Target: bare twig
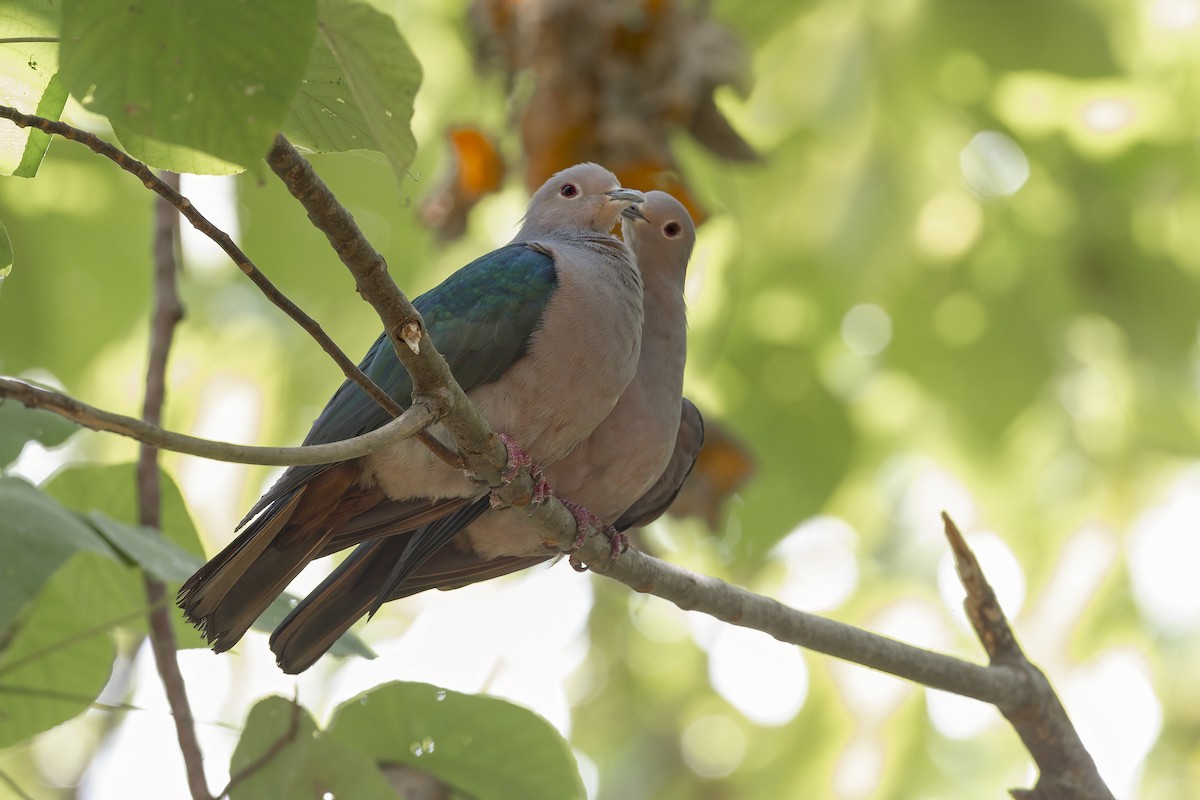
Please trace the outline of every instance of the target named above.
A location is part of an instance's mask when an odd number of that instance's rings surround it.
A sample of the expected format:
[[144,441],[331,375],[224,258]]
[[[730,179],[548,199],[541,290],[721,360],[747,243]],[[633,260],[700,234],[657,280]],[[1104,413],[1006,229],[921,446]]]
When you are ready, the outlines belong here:
[[162,449],[216,460],[239,463],[280,466],[308,465],[332,463],[364,456],[401,439],[412,437],[432,423],[437,412],[424,403],[414,404],[400,416],[380,428],[350,439],[330,443],[300,447],[269,447],[249,446],[209,440],[169,431],[137,419],[98,409],[64,394],[7,378],[0,378],[0,404],[6,399],[12,399],[28,407],[48,410],[94,430],[116,433]]
[[1013,796],[1025,800],[1112,800],[1113,795],[1099,774],[1094,761],[1083,745],[1060,700],[1043,672],[1030,662],[1019,645],[993,590],[958,528],[947,514],[943,513],[945,533],[954,554],[958,574],[967,593],[963,607],[990,659],[991,669],[1004,668],[1023,674],[1028,688],[1021,696],[997,703],[1000,711],[1015,729],[1039,768],[1039,779],[1033,790],[1012,790]]
[[[124,170],[139,178],[146,187],[156,193],[184,216],[194,228],[217,244],[268,298],[306,331],[338,365],[346,377],[355,383],[393,417],[398,417],[405,409],[369,378],[332,340],[314,319],[308,315],[278,289],[254,264],[227,234],[204,217],[178,189],[161,180],[149,167],[96,136],[61,122],[23,113],[12,107],[0,105],[0,118],[8,119],[20,127],[31,127],[83,144],[96,153],[111,160]],[[460,459],[425,430],[416,435],[430,450],[456,468],[462,466]]]
[[[166,367],[175,326],[183,318],[183,309],[176,291],[178,218],[170,204],[160,198],[155,207],[154,263],[154,303],[142,419],[153,425],[160,424],[165,392]],[[185,687],[176,656],[176,645],[170,612],[162,605],[168,593],[162,581],[143,573],[145,592],[151,608],[149,615],[149,639],[175,725],[192,800],[210,800],[203,768],[203,761]],[[157,530],[161,527],[160,486],[156,447],[141,445],[137,468],[139,524]],[[165,180],[173,190],[177,188],[179,177],[173,173],[165,173]]]
[[294,697],[291,702],[291,713],[287,730],[264,752],[231,777],[229,781],[219,794],[215,796],[215,800],[228,797],[237,784],[246,780],[266,766],[289,744],[294,741],[298,731],[301,707]]

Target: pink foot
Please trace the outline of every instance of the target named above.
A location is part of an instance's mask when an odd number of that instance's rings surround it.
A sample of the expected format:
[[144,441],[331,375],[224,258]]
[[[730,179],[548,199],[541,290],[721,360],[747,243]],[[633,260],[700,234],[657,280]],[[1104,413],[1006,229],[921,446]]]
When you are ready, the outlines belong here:
[[[553,496],[553,491],[547,481],[541,468],[534,464],[528,453],[511,437],[504,433],[496,434],[506,446],[507,454],[506,470],[501,477],[505,486],[515,480],[523,467],[528,467],[534,485],[530,502],[536,506]],[[493,490],[490,503],[493,508],[500,508],[509,505],[498,498]]]
[[[584,507],[571,501],[560,499],[564,506],[571,512],[577,523],[578,533],[572,544],[569,552],[573,553],[582,547],[588,535],[595,533],[603,534],[610,540],[610,559],[615,559],[628,548],[629,544],[626,536],[616,530],[614,526],[604,521]],[[572,556],[569,561],[576,571],[586,571],[587,567]]]

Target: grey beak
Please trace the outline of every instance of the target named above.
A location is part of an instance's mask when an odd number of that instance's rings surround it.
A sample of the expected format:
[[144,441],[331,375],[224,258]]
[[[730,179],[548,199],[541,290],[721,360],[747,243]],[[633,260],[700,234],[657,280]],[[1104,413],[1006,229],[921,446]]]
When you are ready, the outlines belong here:
[[647,200],[642,192],[636,190],[625,188],[618,188],[607,193],[607,196],[616,201],[620,201],[630,203],[643,203]]
[[622,217],[632,220],[648,221],[647,217],[643,213],[639,205],[629,205],[620,212]]

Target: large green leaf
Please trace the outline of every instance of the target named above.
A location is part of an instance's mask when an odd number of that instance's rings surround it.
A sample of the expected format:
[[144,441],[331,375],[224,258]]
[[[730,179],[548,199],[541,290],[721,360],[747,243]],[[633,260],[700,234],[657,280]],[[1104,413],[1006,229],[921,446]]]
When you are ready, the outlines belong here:
[[[62,73],[68,89],[90,110],[106,115],[116,128],[165,143],[181,145],[256,169],[283,124],[305,71],[316,32],[316,0],[211,0],[202,4],[180,0],[137,1],[121,0],[64,0],[62,24]],[[175,168],[174,163],[159,163],[155,166]]]
[[11,625],[17,614],[41,589],[51,574],[76,552],[89,551],[115,558],[111,549],[91,527],[26,481],[10,477],[0,477],[0,636]]
[[[110,466],[76,466],[59,472],[45,487],[48,493],[85,515],[105,539],[130,562],[136,563],[169,584],[172,591],[204,563],[203,549],[180,491],[169,475],[160,471],[162,537],[138,525],[135,464]],[[297,601],[293,595],[285,594],[278,598],[255,623],[254,628],[269,632],[284,618]],[[171,608],[179,647],[201,647],[206,645],[177,609]],[[354,634],[345,634],[330,650],[337,655],[357,655],[373,659],[374,653]],[[144,597],[141,580],[131,580],[113,591],[125,592],[133,601]],[[139,629],[145,627],[139,619],[132,626]]]
[[457,693],[422,683],[395,682],[380,686],[339,706],[328,733],[379,762],[403,763],[434,776],[457,792],[478,800],[563,800],[586,796],[570,746],[546,720],[529,710],[497,698]]
[[121,523],[98,511],[91,511],[86,518],[102,537],[131,564],[135,564],[159,580],[172,583],[180,583],[188,578],[198,567],[201,562],[194,556],[152,528]]
[[26,443],[33,440],[47,446],[53,446],[61,443],[78,429],[77,425],[54,413],[39,409],[28,409],[13,401],[0,401],[0,469],[11,464],[20,454]]
[[127,571],[114,562],[91,553],[80,552],[56,572],[16,628],[0,635],[0,749],[73,718],[91,705],[108,680],[116,653],[111,631],[117,619],[113,612],[121,603],[107,592],[112,574]]
[[[22,111],[57,120],[67,99],[67,90],[56,74],[58,67],[58,44],[53,41],[14,41],[0,45],[0,103],[15,107]],[[57,38],[59,29],[59,0],[10,0],[0,5],[0,39]],[[35,176],[51,138],[37,129],[21,129],[6,120],[0,123],[0,173],[25,177]]]
[[235,776],[252,764],[259,762],[268,751],[276,748],[274,754],[258,769],[236,784],[231,794],[232,799],[247,798],[258,800],[320,800],[331,797],[367,800],[395,800],[397,796],[370,758],[363,752],[319,732],[309,713],[281,697],[268,697],[257,703],[248,716],[240,740],[231,760],[230,773]]
[[[398,180],[402,182],[416,152],[416,143],[411,130],[414,98],[421,81],[421,66],[397,28],[391,17],[363,3],[344,0],[322,0],[319,13],[321,32],[344,76],[362,117],[375,141],[388,159]],[[344,141],[347,128],[358,120],[356,115],[347,117],[330,131],[320,127],[322,141]],[[321,115],[310,106],[307,115]],[[339,96],[333,96],[334,103],[338,105]],[[316,138],[315,132],[310,132],[310,138]]]
[[312,152],[338,152],[359,149],[380,149],[338,62],[323,35],[318,36],[314,45],[309,67],[285,125],[285,133],[296,146]]

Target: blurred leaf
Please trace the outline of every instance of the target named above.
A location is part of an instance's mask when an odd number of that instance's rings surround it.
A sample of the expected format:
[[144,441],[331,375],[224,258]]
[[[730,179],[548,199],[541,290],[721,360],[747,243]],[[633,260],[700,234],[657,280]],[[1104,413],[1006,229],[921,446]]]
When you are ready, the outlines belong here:
[[[14,42],[0,45],[0,103],[51,119],[59,119],[68,93],[56,73],[58,68],[58,44],[54,42]],[[59,30],[59,0],[10,0],[0,7],[0,39],[57,37]],[[0,123],[0,174],[30,177],[35,175],[48,146],[51,137],[35,129],[21,129],[6,120]]]
[[[115,618],[109,614],[115,603],[106,592],[107,582],[97,580],[98,574],[127,571],[114,562],[89,553],[79,553],[54,574],[15,630],[0,635],[0,749],[73,718],[90,706],[108,680],[116,653],[111,633]],[[0,542],[7,538],[0,532]]]
[[168,143],[140,134],[129,128],[121,125],[114,125],[114,134],[121,145],[129,154],[154,168],[199,175],[229,175],[242,172],[245,168],[241,165],[184,145]]
[[[45,487],[47,493],[85,515],[123,555],[167,581],[172,591],[204,563],[203,549],[181,493],[171,476],[160,470],[161,501],[160,512],[164,541],[137,524],[136,465],[126,464],[107,466],[74,466],[59,472]],[[255,629],[271,632],[298,601],[293,595],[285,593],[254,623]],[[170,611],[175,625],[177,642],[180,647],[203,647],[207,645],[173,605]],[[373,659],[374,653],[354,633],[347,633],[330,649],[334,654],[343,656],[353,654]],[[141,580],[130,580],[112,591],[125,593],[130,603],[145,602]],[[131,627],[143,629],[139,621]]]
[[[51,136],[43,131],[31,128],[27,130],[28,136],[19,164],[12,172],[13,176],[30,178],[35,176],[50,145]],[[59,119],[68,98],[68,93],[57,72],[47,84],[35,110],[36,115],[53,120]]]
[[380,149],[339,64],[328,44],[325,35],[321,33],[315,41],[309,66],[284,128],[285,135],[297,146],[316,153],[347,151],[357,149]]
[[308,712],[281,697],[269,697],[258,702],[250,712],[230,764],[230,774],[235,776],[273,750],[273,755],[243,781],[237,782],[229,796],[235,800],[252,798],[256,800],[322,800],[330,797],[369,800],[393,800],[397,797],[373,762],[366,754],[320,732]]
[[1117,70],[1108,35],[1100,18],[1092,9],[1074,0],[1047,3],[1036,0],[1010,0],[1000,3],[989,0],[936,0],[922,15],[936,32],[936,37],[948,52],[973,51],[992,69],[999,72],[1021,70],[1046,70],[1079,77],[1107,75]]
[[465,232],[470,211],[484,196],[497,192],[501,189],[506,171],[505,161],[496,144],[484,131],[472,126],[453,126],[445,133],[450,149],[450,165],[446,175],[426,198],[421,209],[422,221],[436,232],[439,239],[444,241],[459,238]]
[[34,486],[19,478],[0,477],[0,635],[11,625],[17,614],[40,590],[51,574],[76,552],[88,551],[114,558],[115,554],[93,529]]
[[[107,116],[115,128],[165,143],[182,145],[257,170],[283,122],[303,76],[316,31],[316,0],[260,0],[252,3],[218,0],[200,5],[179,0],[132,4],[124,0],[65,0],[62,12],[62,72],[67,86],[87,109]],[[184,165],[160,162],[160,166],[175,169]]]
[[80,428],[75,424],[57,414],[41,409],[29,409],[14,401],[0,401],[0,468],[5,467],[17,459],[28,441],[37,441],[46,446],[51,447],[62,443],[72,434]]
[[160,580],[171,583],[180,583],[185,580],[201,566],[201,561],[155,530],[142,526],[128,525],[117,521],[98,511],[87,513],[87,519],[113,548],[122,554],[130,564],[138,566]]
[[496,698],[458,693],[422,683],[395,682],[380,686],[339,706],[329,729],[329,735],[370,756],[374,761],[405,764],[437,778],[459,793],[480,800],[563,800],[586,797],[570,747],[549,723],[530,710]]
[[422,78],[422,67],[397,29],[393,18],[363,3],[346,0],[322,0],[319,11],[321,32],[334,57],[344,73],[346,82],[374,139],[390,163],[398,181],[402,183],[416,152],[416,144],[411,128],[414,98]]
[[[87,516],[97,513],[111,521],[121,522],[128,526],[138,526],[137,481],[136,464],[129,463],[114,465],[73,465],[59,472],[44,485],[45,492],[67,506]],[[198,559],[203,557],[203,549],[181,493],[171,476],[160,469],[160,515],[163,533],[176,547]]]

